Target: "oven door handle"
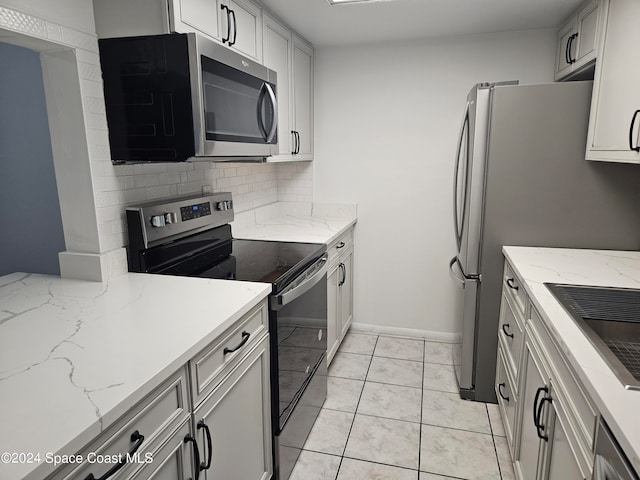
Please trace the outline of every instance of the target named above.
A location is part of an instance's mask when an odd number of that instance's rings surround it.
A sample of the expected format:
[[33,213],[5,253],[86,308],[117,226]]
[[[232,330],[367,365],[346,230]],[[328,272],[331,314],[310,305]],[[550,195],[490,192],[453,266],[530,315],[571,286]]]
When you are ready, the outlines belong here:
[[280,294],[271,296],[271,308],[274,310],[279,310],[286,305],[303,295],[321,281],[326,281],[328,254],[326,253],[315,262],[315,264],[306,271],[308,276],[305,280]]

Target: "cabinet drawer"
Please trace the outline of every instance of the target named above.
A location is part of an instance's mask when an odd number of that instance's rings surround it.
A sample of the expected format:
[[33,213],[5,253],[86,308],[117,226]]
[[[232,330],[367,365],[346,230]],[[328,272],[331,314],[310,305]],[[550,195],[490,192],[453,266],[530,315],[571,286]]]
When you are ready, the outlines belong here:
[[328,261],[330,266],[333,262],[338,262],[338,258],[342,256],[344,252],[346,252],[353,243],[353,228],[351,228],[336,240],[329,244],[327,251],[329,256]]
[[575,376],[572,370],[567,364],[535,308],[531,305],[531,313],[530,328],[534,332],[546,355],[552,375],[556,380],[556,394],[562,397],[566,406],[567,415],[584,447],[591,450],[595,433],[597,414],[584,389]]
[[503,279],[503,291],[506,291],[513,301],[512,303],[517,309],[524,319],[526,317],[527,296],[521,281],[515,274],[509,263],[505,262],[505,267]]
[[523,344],[524,332],[524,321],[519,310],[512,305],[513,301],[508,298],[512,296],[507,292],[503,292],[501,304],[498,335],[505,348],[503,352],[506,360],[506,365],[515,381],[516,387],[518,381]]
[[[86,461],[76,467],[73,471],[67,470],[54,475],[51,479],[84,479],[92,473],[96,479],[102,477],[115,463],[100,462],[93,454],[100,455],[109,460],[119,455],[125,456],[137,443],[141,444],[136,451],[143,462],[146,453],[152,452],[166,436],[168,432],[175,430],[189,415],[187,376],[186,369],[182,368],[166,382],[141,401],[120,420],[92,442],[80,453]],[[133,471],[140,468],[140,463],[133,462],[125,465],[112,479],[125,479]],[[145,438],[136,437],[135,431]]]
[[498,355],[495,390],[507,440],[511,453],[512,458],[515,458],[515,439],[516,413],[518,401],[518,397],[514,387],[515,384],[508,372],[502,345],[498,345]]
[[251,349],[268,329],[268,310],[266,301],[264,301],[232,326],[228,331],[194,357],[190,363],[191,383],[193,404],[194,409],[222,378],[223,374],[235,366],[245,353]]

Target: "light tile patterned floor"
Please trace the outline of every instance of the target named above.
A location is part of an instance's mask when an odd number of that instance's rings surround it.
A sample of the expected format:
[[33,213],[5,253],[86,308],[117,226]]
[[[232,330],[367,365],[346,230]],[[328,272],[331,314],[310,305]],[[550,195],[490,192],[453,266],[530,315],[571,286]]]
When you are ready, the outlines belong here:
[[499,410],[496,405],[461,400],[458,395],[452,362],[451,344],[357,333],[348,333],[329,369],[328,397],[292,474],[291,480],[434,480],[451,478],[492,480],[512,480],[514,476]]

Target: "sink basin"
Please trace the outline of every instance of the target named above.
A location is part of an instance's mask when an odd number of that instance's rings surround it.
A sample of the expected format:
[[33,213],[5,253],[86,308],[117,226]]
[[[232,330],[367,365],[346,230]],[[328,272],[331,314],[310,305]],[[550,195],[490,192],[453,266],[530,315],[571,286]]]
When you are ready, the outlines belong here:
[[640,289],[628,289],[545,283],[547,287],[580,327],[619,379],[627,389],[640,390]]

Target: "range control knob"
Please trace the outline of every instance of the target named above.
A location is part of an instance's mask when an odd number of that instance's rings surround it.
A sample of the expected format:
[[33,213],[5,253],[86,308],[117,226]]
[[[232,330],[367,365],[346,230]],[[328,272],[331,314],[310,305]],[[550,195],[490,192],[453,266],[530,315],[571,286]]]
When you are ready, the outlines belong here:
[[165,212],[164,217],[166,224],[172,224],[177,223],[178,220],[177,215],[175,212],[170,212],[172,213],[166,213]]
[[151,225],[158,228],[166,226],[165,225],[165,216],[163,215],[155,215],[151,217]]
[[223,211],[230,210],[232,207],[232,202],[228,200],[224,201],[217,202],[216,207],[217,210],[219,211]]

